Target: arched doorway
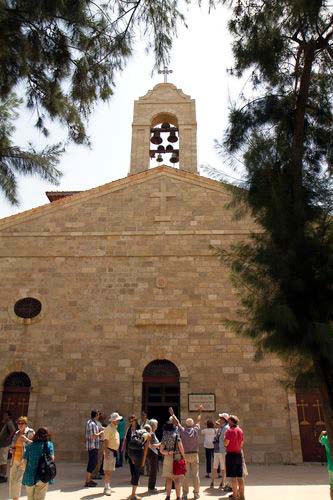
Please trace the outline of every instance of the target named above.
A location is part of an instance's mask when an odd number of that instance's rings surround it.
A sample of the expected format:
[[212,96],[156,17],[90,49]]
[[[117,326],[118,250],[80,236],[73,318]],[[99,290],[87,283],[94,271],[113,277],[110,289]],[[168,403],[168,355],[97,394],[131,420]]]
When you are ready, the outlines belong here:
[[324,447],[319,444],[318,439],[321,432],[325,427],[320,393],[315,385],[309,386],[305,388],[304,384],[301,378],[296,382],[296,400],[300,433],[302,453],[304,462],[326,462]]
[[160,438],[163,426],[170,416],[168,410],[170,406],[174,408],[175,414],[180,418],[180,385],[179,380],[180,376],[178,368],[171,362],[167,360],[155,360],[147,365],[143,372],[142,408],[148,414],[148,418],[156,418],[159,422],[159,428],[157,434]]
[[31,390],[31,381],[27,374],[23,372],[12,372],[5,380],[3,390],[1,405],[1,412],[6,411],[11,411],[14,419],[16,420],[19,416],[27,416],[28,414],[30,392]]

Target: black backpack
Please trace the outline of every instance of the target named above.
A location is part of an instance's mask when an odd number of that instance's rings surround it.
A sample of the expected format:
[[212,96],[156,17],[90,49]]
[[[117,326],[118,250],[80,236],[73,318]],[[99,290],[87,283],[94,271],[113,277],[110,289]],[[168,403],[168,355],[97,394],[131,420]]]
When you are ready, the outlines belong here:
[[134,460],[141,456],[143,453],[145,441],[144,435],[148,432],[144,430],[136,430],[129,440],[127,452],[130,458]]
[[56,477],[56,465],[54,461],[51,457],[48,450],[47,442],[44,442],[43,452],[39,460],[36,473],[36,482],[39,480],[43,482],[43,483],[47,483],[52,480]]

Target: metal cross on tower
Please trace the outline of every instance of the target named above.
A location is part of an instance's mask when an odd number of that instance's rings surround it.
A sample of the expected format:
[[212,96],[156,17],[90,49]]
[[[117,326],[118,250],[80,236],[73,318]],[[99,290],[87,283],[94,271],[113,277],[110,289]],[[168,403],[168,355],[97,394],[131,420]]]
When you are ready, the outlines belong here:
[[159,74],[164,74],[164,83],[167,83],[167,75],[173,73],[173,70],[169,70],[165,65],[163,70],[159,70],[158,73]]

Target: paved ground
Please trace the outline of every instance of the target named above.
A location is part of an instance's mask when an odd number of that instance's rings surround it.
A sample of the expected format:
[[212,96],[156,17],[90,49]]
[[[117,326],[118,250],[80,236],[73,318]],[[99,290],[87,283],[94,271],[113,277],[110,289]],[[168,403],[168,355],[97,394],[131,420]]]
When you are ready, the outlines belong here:
[[[282,466],[283,465],[263,466],[248,465],[249,475],[246,481],[246,500],[329,500],[329,488],[327,484],[327,472],[326,467],[316,464],[314,465]],[[103,494],[103,482],[98,480],[99,486],[94,488],[83,488],[84,464],[58,464],[58,474],[56,484],[51,486],[47,495],[47,500],[92,500],[101,498],[108,499]],[[126,500],[130,493],[128,465],[123,468],[115,471],[112,483],[112,500]],[[201,489],[201,500],[223,500],[229,498],[216,488],[213,490],[209,488],[209,479],[203,479]],[[137,493],[141,497],[147,497],[147,478],[143,477]],[[158,483],[159,493],[151,497],[155,500],[164,500],[163,481],[159,478]],[[0,500],[8,500],[8,486],[0,483]],[[173,491],[171,500],[175,500],[175,495]],[[191,492],[189,500],[194,498]],[[203,469],[200,477],[204,477]],[[26,499],[26,496],[20,498]]]

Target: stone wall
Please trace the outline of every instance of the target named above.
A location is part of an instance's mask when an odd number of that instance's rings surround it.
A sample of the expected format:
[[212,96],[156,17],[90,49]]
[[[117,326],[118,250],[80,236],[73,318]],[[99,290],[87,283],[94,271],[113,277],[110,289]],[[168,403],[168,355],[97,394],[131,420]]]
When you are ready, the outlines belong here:
[[[228,277],[228,272],[216,255],[213,247],[226,247],[256,229],[249,219],[236,222],[225,206],[230,196],[220,184],[191,174],[161,167],[55,203],[0,222],[0,267],[2,286],[0,290],[1,352],[0,381],[13,371],[25,371],[32,380],[30,415],[34,425],[46,424],[54,435],[58,457],[69,460],[84,458],[84,423],[94,406],[108,413],[117,410],[125,415],[141,411],[142,373],[147,364],[156,359],[168,359],[178,367],[181,375],[181,418],[188,416],[188,393],[215,393],[217,410],[239,414],[246,436],[246,451],[248,462],[301,461],[297,422],[292,395],[288,395],[279,382],[283,371],[277,358],[268,357],[259,363],[253,361],[254,348],[250,340],[237,337],[223,325],[223,319],[237,316],[237,297]],[[41,316],[29,325],[13,315],[13,304],[24,295],[41,299],[43,308]],[[163,204],[151,194],[160,192],[162,182],[175,195]],[[162,222],[155,220],[163,211]]]

